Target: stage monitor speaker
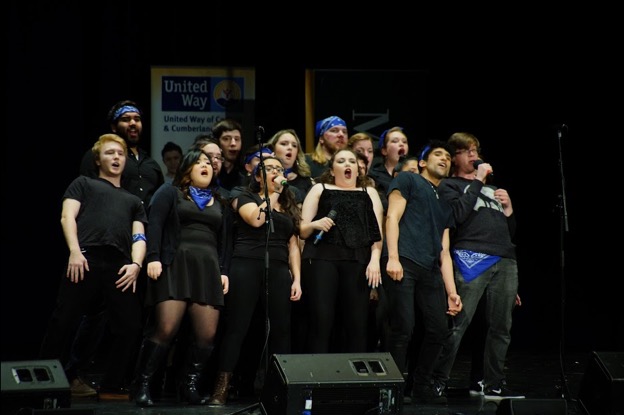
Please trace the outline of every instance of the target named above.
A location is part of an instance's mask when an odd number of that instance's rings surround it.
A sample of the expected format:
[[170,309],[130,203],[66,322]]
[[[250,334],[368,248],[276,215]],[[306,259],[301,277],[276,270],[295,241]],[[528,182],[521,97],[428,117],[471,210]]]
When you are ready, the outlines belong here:
[[359,354],[339,353],[337,354],[275,354],[271,358],[261,397],[261,410],[264,415],[335,415],[398,414],[402,411],[404,380],[390,353],[363,353]]
[[598,352],[594,351],[591,355],[581,382],[579,393],[579,399],[585,411],[590,415],[624,415],[624,352]]
[[71,400],[70,388],[62,366],[58,360],[36,360],[32,361],[7,361],[1,363],[2,414],[15,414],[18,410],[27,408],[36,409],[46,409],[69,408]]
[[567,415],[567,402],[563,399],[504,399],[499,402],[496,415]]

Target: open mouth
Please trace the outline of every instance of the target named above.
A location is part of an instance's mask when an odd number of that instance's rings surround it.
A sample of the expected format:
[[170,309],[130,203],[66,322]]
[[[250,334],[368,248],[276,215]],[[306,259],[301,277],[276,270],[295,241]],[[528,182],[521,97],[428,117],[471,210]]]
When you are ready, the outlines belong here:
[[345,178],[349,179],[351,178],[353,174],[351,169],[350,168],[346,168],[348,169],[345,169]]

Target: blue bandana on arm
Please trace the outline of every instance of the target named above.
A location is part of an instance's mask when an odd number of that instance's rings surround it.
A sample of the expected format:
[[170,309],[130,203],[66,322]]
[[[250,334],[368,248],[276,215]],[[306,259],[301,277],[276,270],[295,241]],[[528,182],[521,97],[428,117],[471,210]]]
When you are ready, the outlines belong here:
[[212,199],[213,195],[211,189],[205,189],[197,188],[191,185],[189,188],[190,195],[193,200],[202,211],[206,206]]

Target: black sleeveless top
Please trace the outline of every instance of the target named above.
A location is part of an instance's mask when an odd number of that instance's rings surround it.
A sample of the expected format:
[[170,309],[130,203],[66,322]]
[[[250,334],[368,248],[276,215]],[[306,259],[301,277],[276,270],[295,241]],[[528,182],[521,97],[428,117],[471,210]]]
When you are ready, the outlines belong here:
[[313,221],[327,216],[332,209],[336,211],[335,225],[330,231],[325,233],[317,245],[313,243],[319,232],[312,234],[306,241],[302,255],[302,259],[309,259],[316,258],[328,260],[354,260],[366,264],[370,261],[371,247],[374,242],[381,240],[381,234],[374,211],[372,202],[365,188],[360,191],[354,191],[331,189],[325,188],[323,183],[323,191],[320,196],[317,213]]

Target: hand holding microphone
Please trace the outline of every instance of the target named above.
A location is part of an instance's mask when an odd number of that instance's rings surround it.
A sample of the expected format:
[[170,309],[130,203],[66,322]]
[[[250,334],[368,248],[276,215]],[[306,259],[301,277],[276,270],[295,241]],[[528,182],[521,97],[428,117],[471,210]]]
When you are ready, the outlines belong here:
[[476,178],[482,181],[484,181],[488,175],[493,178],[493,171],[492,166],[488,163],[487,163],[480,159],[478,159],[473,162],[473,166],[476,171],[477,171],[476,176]]
[[277,175],[273,180],[274,184],[282,187],[278,188],[280,189],[274,187],[276,192],[280,192],[286,189],[289,185],[287,180],[284,176],[280,175]]
[[[332,220],[333,221],[336,219],[337,213],[334,209],[330,210],[330,211],[326,217]],[[315,245],[319,244],[318,243],[322,238],[324,234],[324,232],[323,230],[317,234],[313,243]]]

